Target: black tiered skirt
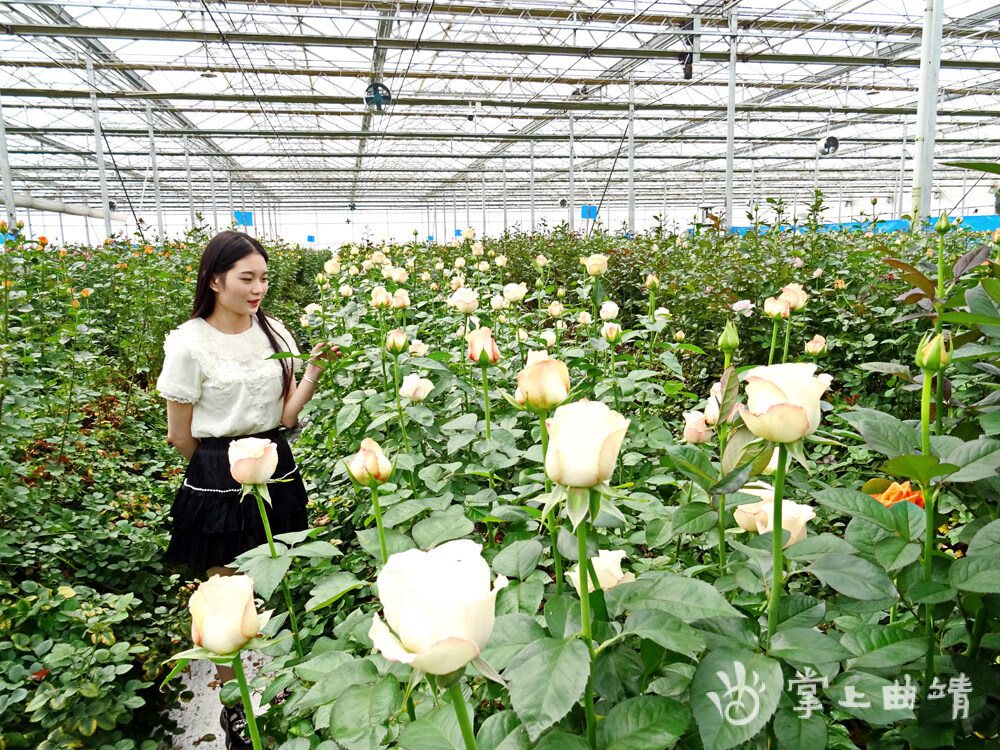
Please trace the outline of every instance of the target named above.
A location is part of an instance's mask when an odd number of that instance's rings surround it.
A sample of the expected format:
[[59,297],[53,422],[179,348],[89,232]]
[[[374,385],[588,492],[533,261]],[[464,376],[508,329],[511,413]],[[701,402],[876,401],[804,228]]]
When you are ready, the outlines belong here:
[[308,524],[306,506],[307,494],[287,441],[277,428],[267,432],[247,436],[203,438],[191,459],[172,507],[172,531],[165,558],[204,570],[216,566],[230,566],[238,555],[267,541],[256,499],[251,495],[241,498],[241,487],[231,476],[228,452],[229,443],[244,437],[266,438],[276,443],[278,455],[277,469],[267,486],[272,502],[266,511],[272,535],[307,529]]

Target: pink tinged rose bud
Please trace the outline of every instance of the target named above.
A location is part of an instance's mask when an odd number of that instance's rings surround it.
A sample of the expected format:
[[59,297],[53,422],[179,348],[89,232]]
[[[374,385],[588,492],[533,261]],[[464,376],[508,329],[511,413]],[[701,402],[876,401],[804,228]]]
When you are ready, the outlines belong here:
[[396,290],[393,295],[393,300],[392,307],[396,309],[407,309],[411,304],[408,290],[400,288]]
[[601,254],[594,254],[582,260],[589,276],[600,276],[605,274],[608,269],[608,261],[607,257]]
[[674,338],[676,342],[680,343],[684,341],[686,337],[685,333],[681,330],[674,333]]
[[787,299],[792,310],[797,310],[802,308],[807,304],[808,297],[801,284],[795,283],[782,287],[781,297]]
[[[763,498],[758,502],[741,504],[734,509],[734,518],[740,527],[747,531],[761,534],[774,531],[773,513],[774,505],[774,490],[768,487],[746,487],[739,492],[750,494]],[[782,504],[782,530],[789,532],[790,536],[783,546],[787,547],[806,538],[806,523],[817,516],[810,506],[783,499]]]
[[509,302],[501,295],[494,295],[490,301],[491,307],[494,311],[498,311],[506,308],[509,306]]
[[454,262],[454,268],[459,269],[464,268],[466,264],[466,260],[461,257],[457,257]]
[[338,259],[332,259],[325,262],[324,267],[324,272],[329,275],[338,275],[341,271],[341,265]]
[[555,347],[557,340],[557,336],[555,331],[546,329],[540,332],[539,336],[545,343],[547,347]]
[[812,356],[818,356],[827,352],[827,344],[826,339],[817,333],[810,341],[806,343],[804,348],[806,353]]
[[752,311],[755,306],[751,300],[740,300],[732,306],[733,313],[742,313],[745,317],[749,317],[752,313]]
[[834,284],[835,289],[839,290],[843,290],[847,287],[844,279],[837,279]]
[[355,481],[364,486],[376,485],[387,481],[391,473],[392,467],[388,459],[377,442],[370,438],[364,438],[361,443],[358,453],[354,456],[348,466],[349,473]]
[[548,259],[544,255],[540,254],[535,258],[534,262],[537,266],[541,268],[548,264]]
[[394,268],[391,275],[393,282],[400,284],[404,283],[408,280],[409,276],[409,272],[404,268]]
[[739,408],[743,421],[754,435],[774,443],[792,443],[815,432],[821,421],[820,399],[832,384],[832,376],[825,374],[814,376],[816,365],[805,363],[788,363],[754,368],[744,374],[748,404]]
[[697,444],[704,443],[711,439],[714,433],[707,423],[705,414],[699,411],[684,413],[685,426],[683,434],[683,440],[688,443]]
[[409,353],[413,356],[418,357],[422,357],[426,355],[429,348],[428,345],[419,339],[414,339],[409,346]]
[[507,257],[503,255],[495,257],[494,264],[500,268],[505,267],[508,261]]
[[582,311],[578,317],[578,323],[582,325],[590,325],[594,322],[590,313],[586,311]]
[[576,402],[558,407],[551,418],[546,421],[549,434],[549,444],[545,462],[545,470],[552,482],[569,487],[592,487],[611,478],[630,421],[603,403],[583,399]]
[[472,255],[475,257],[480,257],[484,255],[483,247],[481,243],[474,243],[471,248]]
[[311,303],[304,308],[304,312],[308,315],[317,315],[322,313],[322,305],[315,303]]
[[386,342],[386,349],[389,353],[398,354],[405,352],[408,345],[408,339],[406,333],[400,329],[396,329],[387,333]]
[[557,300],[550,303],[548,307],[548,313],[552,318],[558,317],[562,315],[564,311],[564,307],[562,303]]
[[615,303],[611,301],[606,301],[601,305],[600,312],[600,318],[606,321],[616,319],[619,313],[619,306]]
[[565,363],[556,359],[549,358],[546,352],[529,352],[526,366],[517,376],[517,388],[514,398],[521,404],[536,409],[550,409],[565,401],[568,396],[570,388],[570,381],[568,369]]
[[491,587],[489,566],[481,555],[481,546],[469,540],[458,540],[445,543],[427,552],[412,550],[392,555],[378,575],[377,583],[384,619],[375,614],[369,633],[375,648],[388,660],[403,663],[428,674],[445,675],[457,671],[478,657],[493,633],[496,593],[508,584],[506,577],[498,576]]
[[496,364],[500,358],[500,353],[492,334],[492,330],[486,326],[470,332],[467,337],[468,345],[467,357],[478,364]]
[[426,378],[422,378],[418,375],[414,373],[404,377],[399,390],[400,396],[408,398],[414,403],[418,403],[426,399],[433,389],[434,385],[432,381]]
[[789,300],[783,297],[772,298],[765,299],[763,307],[764,314],[769,317],[774,318],[788,318],[791,307]]
[[449,297],[448,304],[456,308],[460,313],[469,314],[477,310],[479,306],[479,302],[478,293],[474,290],[464,287],[459,288]]
[[381,274],[383,278],[391,280],[393,277],[394,268],[390,265],[386,264],[381,267]]
[[794,268],[801,268],[804,264],[803,258],[797,257],[793,260],[793,264],[792,264]]
[[601,335],[609,344],[616,344],[622,339],[622,330],[620,324],[609,321],[604,323],[601,329]]
[[528,289],[525,283],[516,284],[514,283],[507,283],[503,289],[503,296],[510,302],[518,302],[522,300],[527,293]]
[[371,304],[373,308],[378,309],[390,308],[392,305],[393,298],[383,286],[376,286],[371,293]]
[[[621,564],[627,554],[621,550],[600,550],[597,558],[591,558],[599,582],[603,590],[609,590],[622,583],[627,583],[635,581],[635,575],[629,572],[622,572]],[[578,563],[567,574],[578,593],[582,595],[580,580],[580,567]],[[593,580],[588,576],[584,576],[588,584],[588,592],[594,592]]]
[[812,276],[814,277],[812,278],[819,278],[823,275],[823,271],[824,272],[822,268],[816,268],[813,272]]
[[229,654],[235,652],[260,632],[262,618],[255,608],[253,597],[253,579],[245,575],[224,576],[214,575],[200,585],[191,598],[188,605],[191,616],[191,632],[193,644],[218,654]]
[[343,297],[347,298],[353,296],[353,290],[351,286],[344,284],[339,287],[339,294]]
[[229,443],[228,454],[231,473],[235,481],[243,485],[255,485],[264,484],[273,476],[278,462],[277,447],[272,441],[261,438],[245,438]]
[[369,260],[367,259],[362,262],[362,269],[367,272],[373,268],[374,264]]
[[490,267],[490,263],[486,261],[482,261],[477,265],[478,271],[485,273],[489,271]]
[[647,289],[654,291],[660,287],[660,282],[657,276],[653,274],[648,274],[645,278],[644,282]]
[[719,421],[721,408],[721,382],[717,382],[711,387],[709,397],[707,401],[704,413],[705,420],[707,425],[712,426],[716,425]]
[[349,275],[351,276],[355,276],[359,275],[360,271],[358,267],[352,265],[348,270]]

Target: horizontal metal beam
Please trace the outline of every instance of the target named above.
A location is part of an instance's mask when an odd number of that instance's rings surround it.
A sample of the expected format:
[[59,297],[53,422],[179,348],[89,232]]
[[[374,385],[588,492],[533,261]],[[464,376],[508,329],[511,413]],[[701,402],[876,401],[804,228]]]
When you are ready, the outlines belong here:
[[[48,199],[40,197],[20,194],[14,194],[15,207],[73,215],[84,216],[102,220],[105,216],[98,199],[98,207],[68,204],[60,200]],[[127,217],[124,213],[112,212],[108,215],[112,221],[125,222]]]
[[[15,24],[5,24],[0,29],[9,36],[30,37],[144,40],[191,42],[202,44],[240,44],[274,46],[350,48],[372,51],[379,49],[408,51],[455,52],[471,52],[517,56],[537,55],[624,60],[668,60],[676,62],[679,55],[687,55],[691,51],[682,47],[668,49],[536,44],[519,44],[421,39],[231,32],[224,33],[170,29],[151,29]],[[740,62],[765,64],[838,65],[850,67],[920,67],[919,58],[896,58],[873,56],[816,55],[808,53],[746,53],[739,55]],[[982,61],[950,59],[939,62],[942,68],[977,70],[1000,70],[1000,60]],[[729,52],[702,51],[699,56],[703,61],[726,62],[729,58]]]
[[[193,72],[202,73],[208,70],[215,73],[238,74],[242,71],[238,66],[217,64],[214,60],[210,66],[193,64],[133,62],[125,63],[103,63],[94,61],[94,70],[170,72]],[[366,81],[370,78],[370,70],[341,68],[291,67],[254,64],[254,73],[258,75],[276,75],[294,77],[319,77],[359,79]],[[411,69],[394,75],[394,79],[478,81],[509,82],[511,75],[482,73],[450,73],[445,71],[425,72]],[[626,82],[610,80],[606,77],[559,75],[526,75],[518,75],[517,82],[550,85],[589,86],[626,85]],[[766,81],[758,80],[744,83],[748,89],[799,91],[831,90],[841,92],[845,87],[843,83],[810,82],[804,86],[796,82]],[[652,77],[636,77],[636,86],[724,87],[728,85],[725,79],[714,80],[710,79],[687,80],[679,77]],[[18,60],[0,60],[0,67],[11,67],[19,69],[85,69],[85,64],[71,60]],[[973,87],[953,86],[940,88],[941,93],[955,96],[994,95],[997,88],[985,86]],[[918,85],[878,83],[861,85],[866,92],[918,92]]]
[[[242,94],[147,91],[97,91],[97,99],[152,101],[201,101],[309,104],[355,105],[357,116],[366,113],[364,103],[357,97],[304,94]],[[398,96],[393,99],[393,106],[467,108],[473,104],[504,109],[530,109],[572,111],[604,111],[625,112],[629,110],[628,102],[573,101],[558,99],[533,99],[527,100],[442,97],[416,97]],[[780,105],[736,104],[736,112],[796,113],[887,115],[916,115],[917,107],[853,107],[802,105]],[[90,99],[93,91],[79,89],[0,88],[0,96],[27,98],[44,98],[56,100]],[[723,113],[728,109],[725,105],[681,103],[649,103],[635,102],[636,112],[702,112]],[[1000,117],[1000,110],[974,109],[938,109],[938,117],[973,117],[991,119]]]

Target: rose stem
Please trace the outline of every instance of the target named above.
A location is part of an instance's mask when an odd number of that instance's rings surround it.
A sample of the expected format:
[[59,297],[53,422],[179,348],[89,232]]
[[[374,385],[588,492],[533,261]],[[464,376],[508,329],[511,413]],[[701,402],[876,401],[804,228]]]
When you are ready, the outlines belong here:
[[[293,639],[298,657],[304,656],[304,651],[300,639],[298,626],[287,581],[287,574],[283,574],[281,584],[292,630]],[[258,485],[253,485],[253,493],[256,499],[259,511],[267,538],[272,559],[277,559],[277,555],[262,494]]]
[[262,750],[262,747],[253,707],[250,696],[240,654],[237,654],[232,661],[232,665],[239,687],[246,718],[249,729],[254,750]]
[[772,585],[768,607],[768,636],[767,641],[769,645],[778,625],[780,604],[783,581],[783,537],[782,508],[787,456],[787,446],[782,443],[777,446],[779,451],[775,479],[775,486],[774,499],[772,505],[772,567]]
[[468,714],[461,687],[461,682],[459,681],[447,689],[451,697],[453,706],[460,726],[466,750],[477,750],[477,745],[474,734],[472,725]]

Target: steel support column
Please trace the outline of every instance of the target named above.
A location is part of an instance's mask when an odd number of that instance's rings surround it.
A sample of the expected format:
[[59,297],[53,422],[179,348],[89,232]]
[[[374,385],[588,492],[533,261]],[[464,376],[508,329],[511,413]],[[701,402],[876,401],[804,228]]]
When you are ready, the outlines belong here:
[[922,38],[920,64],[920,80],[915,143],[917,150],[911,199],[912,231],[917,231],[930,212],[933,177],[933,162],[937,115],[941,44],[944,0],[926,0]]
[[158,234],[161,240],[165,238],[165,229],[162,204],[162,199],[157,160],[154,131],[153,126],[153,117],[151,104],[147,103],[146,107],[149,141],[149,148],[154,191],[154,195],[157,217]]
[[192,230],[196,225],[192,177],[190,161],[190,154],[188,144],[188,137],[186,134],[182,139],[185,161],[185,165],[187,184],[187,195],[189,207],[190,223]]
[[16,222],[16,215],[11,170],[6,139],[6,131],[3,119],[2,103],[0,106],[0,177],[3,183],[3,192],[8,224],[14,226]]
[[725,228],[730,231],[733,226],[734,202],[734,166],[735,144],[735,108],[736,86],[737,33],[737,14],[735,4],[730,10],[729,16],[730,48],[729,52],[728,89],[726,129],[726,183],[725,206]]
[[217,203],[214,179],[214,171],[211,167],[209,170],[209,177],[211,198],[212,216],[212,225],[214,233],[218,231],[218,220]]
[[574,144],[574,122],[573,113],[568,114],[569,138],[569,158],[568,181],[569,191],[568,204],[568,218],[569,228],[571,232],[575,230],[575,217],[574,170],[575,163]]
[[635,204],[636,200],[635,189],[635,142],[634,138],[635,118],[635,111],[634,76],[629,76],[629,85],[628,134],[628,202],[627,226],[629,234],[635,234]]
[[508,229],[508,216],[507,193],[507,165],[505,160],[503,163],[503,182],[502,186],[503,194],[502,198],[503,202],[503,224],[504,232],[506,233]]
[[87,66],[88,84],[90,88],[90,99],[92,112],[95,143],[95,156],[97,160],[100,188],[105,227],[105,236],[109,238],[112,234],[110,212],[109,195],[104,160],[102,134],[96,92],[96,82],[92,60],[88,57],[86,62]]
[[535,168],[534,157],[535,145],[533,140],[529,145],[529,171],[530,175],[529,180],[530,220],[531,232],[534,233],[535,229]]
[[898,206],[897,218],[902,219],[904,211],[905,166],[906,164],[907,125],[905,119],[903,122],[903,131],[901,149],[899,179]]

